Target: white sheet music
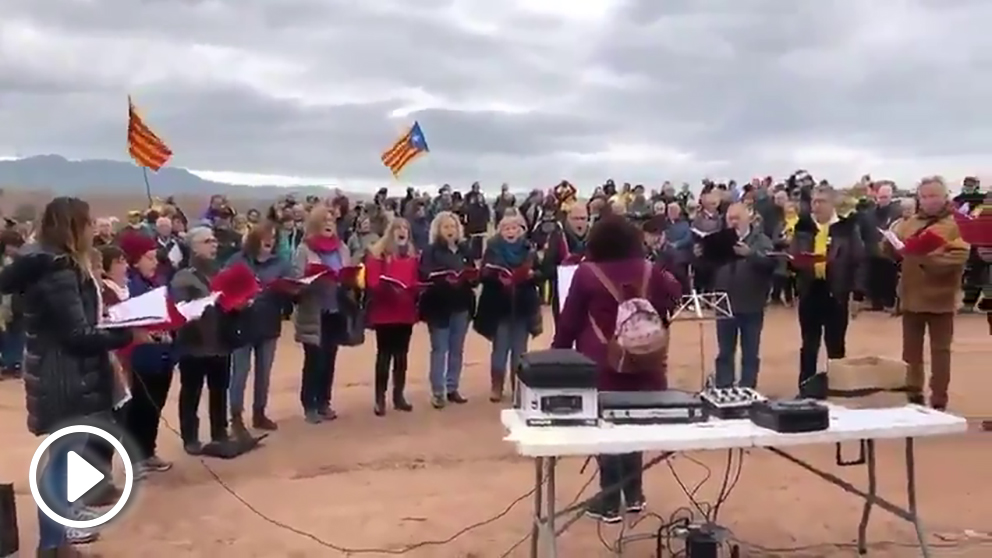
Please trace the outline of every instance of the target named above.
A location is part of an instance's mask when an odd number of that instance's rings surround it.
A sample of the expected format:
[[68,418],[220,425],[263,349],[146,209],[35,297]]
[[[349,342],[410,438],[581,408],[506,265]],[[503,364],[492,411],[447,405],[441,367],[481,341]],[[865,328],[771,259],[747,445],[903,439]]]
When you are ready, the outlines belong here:
[[[159,287],[142,295],[112,306],[107,309],[108,316],[97,326],[106,329],[151,326],[160,325],[172,321],[169,310],[168,292],[166,287]],[[219,297],[219,293],[213,293],[205,297],[186,302],[176,304],[176,310],[188,321],[199,319],[207,308],[214,305]]]
[[205,297],[186,302],[178,303],[176,306],[177,311],[188,321],[192,321],[200,318],[207,308],[214,305],[219,297],[219,293],[213,293]]
[[891,246],[897,250],[902,250],[905,245],[892,230],[878,228],[879,231],[883,237]]
[[121,387],[119,391],[115,389],[113,410],[120,410],[129,402],[134,398],[130,389],[126,387]]
[[322,277],[330,272],[329,270],[322,270],[322,271],[315,273],[311,275],[298,278],[287,278],[286,280],[292,283],[307,286],[311,284],[318,279]]
[[558,266],[557,273],[558,280],[556,293],[559,304],[559,308],[564,308],[565,302],[571,287],[572,281],[578,265],[565,265],[563,266]]
[[99,327],[108,329],[130,327],[135,327],[159,324],[169,321],[169,313],[166,287],[160,287],[143,294],[107,308],[107,317],[100,323]]

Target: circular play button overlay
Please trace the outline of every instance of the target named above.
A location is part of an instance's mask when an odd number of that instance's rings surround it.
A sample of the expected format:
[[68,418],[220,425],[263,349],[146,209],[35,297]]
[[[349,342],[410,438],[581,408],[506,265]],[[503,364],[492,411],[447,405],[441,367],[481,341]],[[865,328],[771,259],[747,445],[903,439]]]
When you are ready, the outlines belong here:
[[[34,454],[30,465],[29,476],[30,491],[37,506],[49,519],[67,528],[92,529],[107,523],[123,511],[132,493],[134,485],[134,468],[124,444],[108,431],[92,425],[81,424],[66,427],[56,431],[44,439]],[[100,490],[111,481],[109,474],[88,450],[95,438],[109,445],[119,457],[124,467],[125,481],[121,495],[113,506],[96,516],[92,508],[83,505],[91,492]]]

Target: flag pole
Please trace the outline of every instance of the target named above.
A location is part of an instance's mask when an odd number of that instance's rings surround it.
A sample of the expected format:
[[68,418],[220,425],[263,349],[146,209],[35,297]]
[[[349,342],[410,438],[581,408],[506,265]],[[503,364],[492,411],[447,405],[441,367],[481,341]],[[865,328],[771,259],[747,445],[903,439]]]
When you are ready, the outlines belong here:
[[153,206],[153,201],[150,184],[147,172],[147,167],[142,166],[143,176],[146,191],[146,195],[148,200],[149,208]]

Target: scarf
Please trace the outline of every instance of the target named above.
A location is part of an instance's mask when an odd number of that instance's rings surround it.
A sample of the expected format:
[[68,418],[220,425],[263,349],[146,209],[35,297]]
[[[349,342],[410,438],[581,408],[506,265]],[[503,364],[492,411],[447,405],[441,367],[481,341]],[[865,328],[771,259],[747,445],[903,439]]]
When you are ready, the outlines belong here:
[[329,237],[320,235],[314,235],[306,238],[305,243],[311,250],[319,254],[325,254],[338,251],[341,245],[340,237],[336,236]]
[[574,254],[584,254],[589,231],[588,227],[584,236],[580,236],[568,226],[564,226],[564,231],[566,238],[566,247],[567,255]]
[[221,265],[216,259],[208,259],[197,256],[193,256],[191,259],[190,266],[199,274],[209,279],[215,275],[220,269]]
[[119,302],[123,302],[129,299],[130,294],[127,286],[118,284],[117,282],[109,278],[103,278],[103,285],[109,288],[116,295]]
[[530,251],[530,247],[523,237],[520,238],[513,242],[509,242],[501,237],[494,242],[490,244],[493,250],[495,256],[502,266],[512,269],[519,267],[525,263]]

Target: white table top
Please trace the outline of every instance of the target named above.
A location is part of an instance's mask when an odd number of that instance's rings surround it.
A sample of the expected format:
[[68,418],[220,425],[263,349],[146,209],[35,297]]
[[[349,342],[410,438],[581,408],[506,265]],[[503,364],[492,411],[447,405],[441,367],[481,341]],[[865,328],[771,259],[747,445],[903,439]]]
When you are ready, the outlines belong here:
[[830,428],[824,431],[790,434],[779,433],[754,425],[749,419],[731,420],[711,420],[705,423],[660,425],[616,425],[606,424],[596,427],[544,427],[528,426],[515,409],[502,410],[501,421],[510,433],[503,440],[514,443],[520,455],[532,457],[581,456],[600,454],[616,454],[640,451],[684,451],[758,447],[779,447],[872,439],[890,439],[954,434],[967,431],[967,422],[964,418],[916,405],[875,409],[850,409],[829,403],[830,409]]

